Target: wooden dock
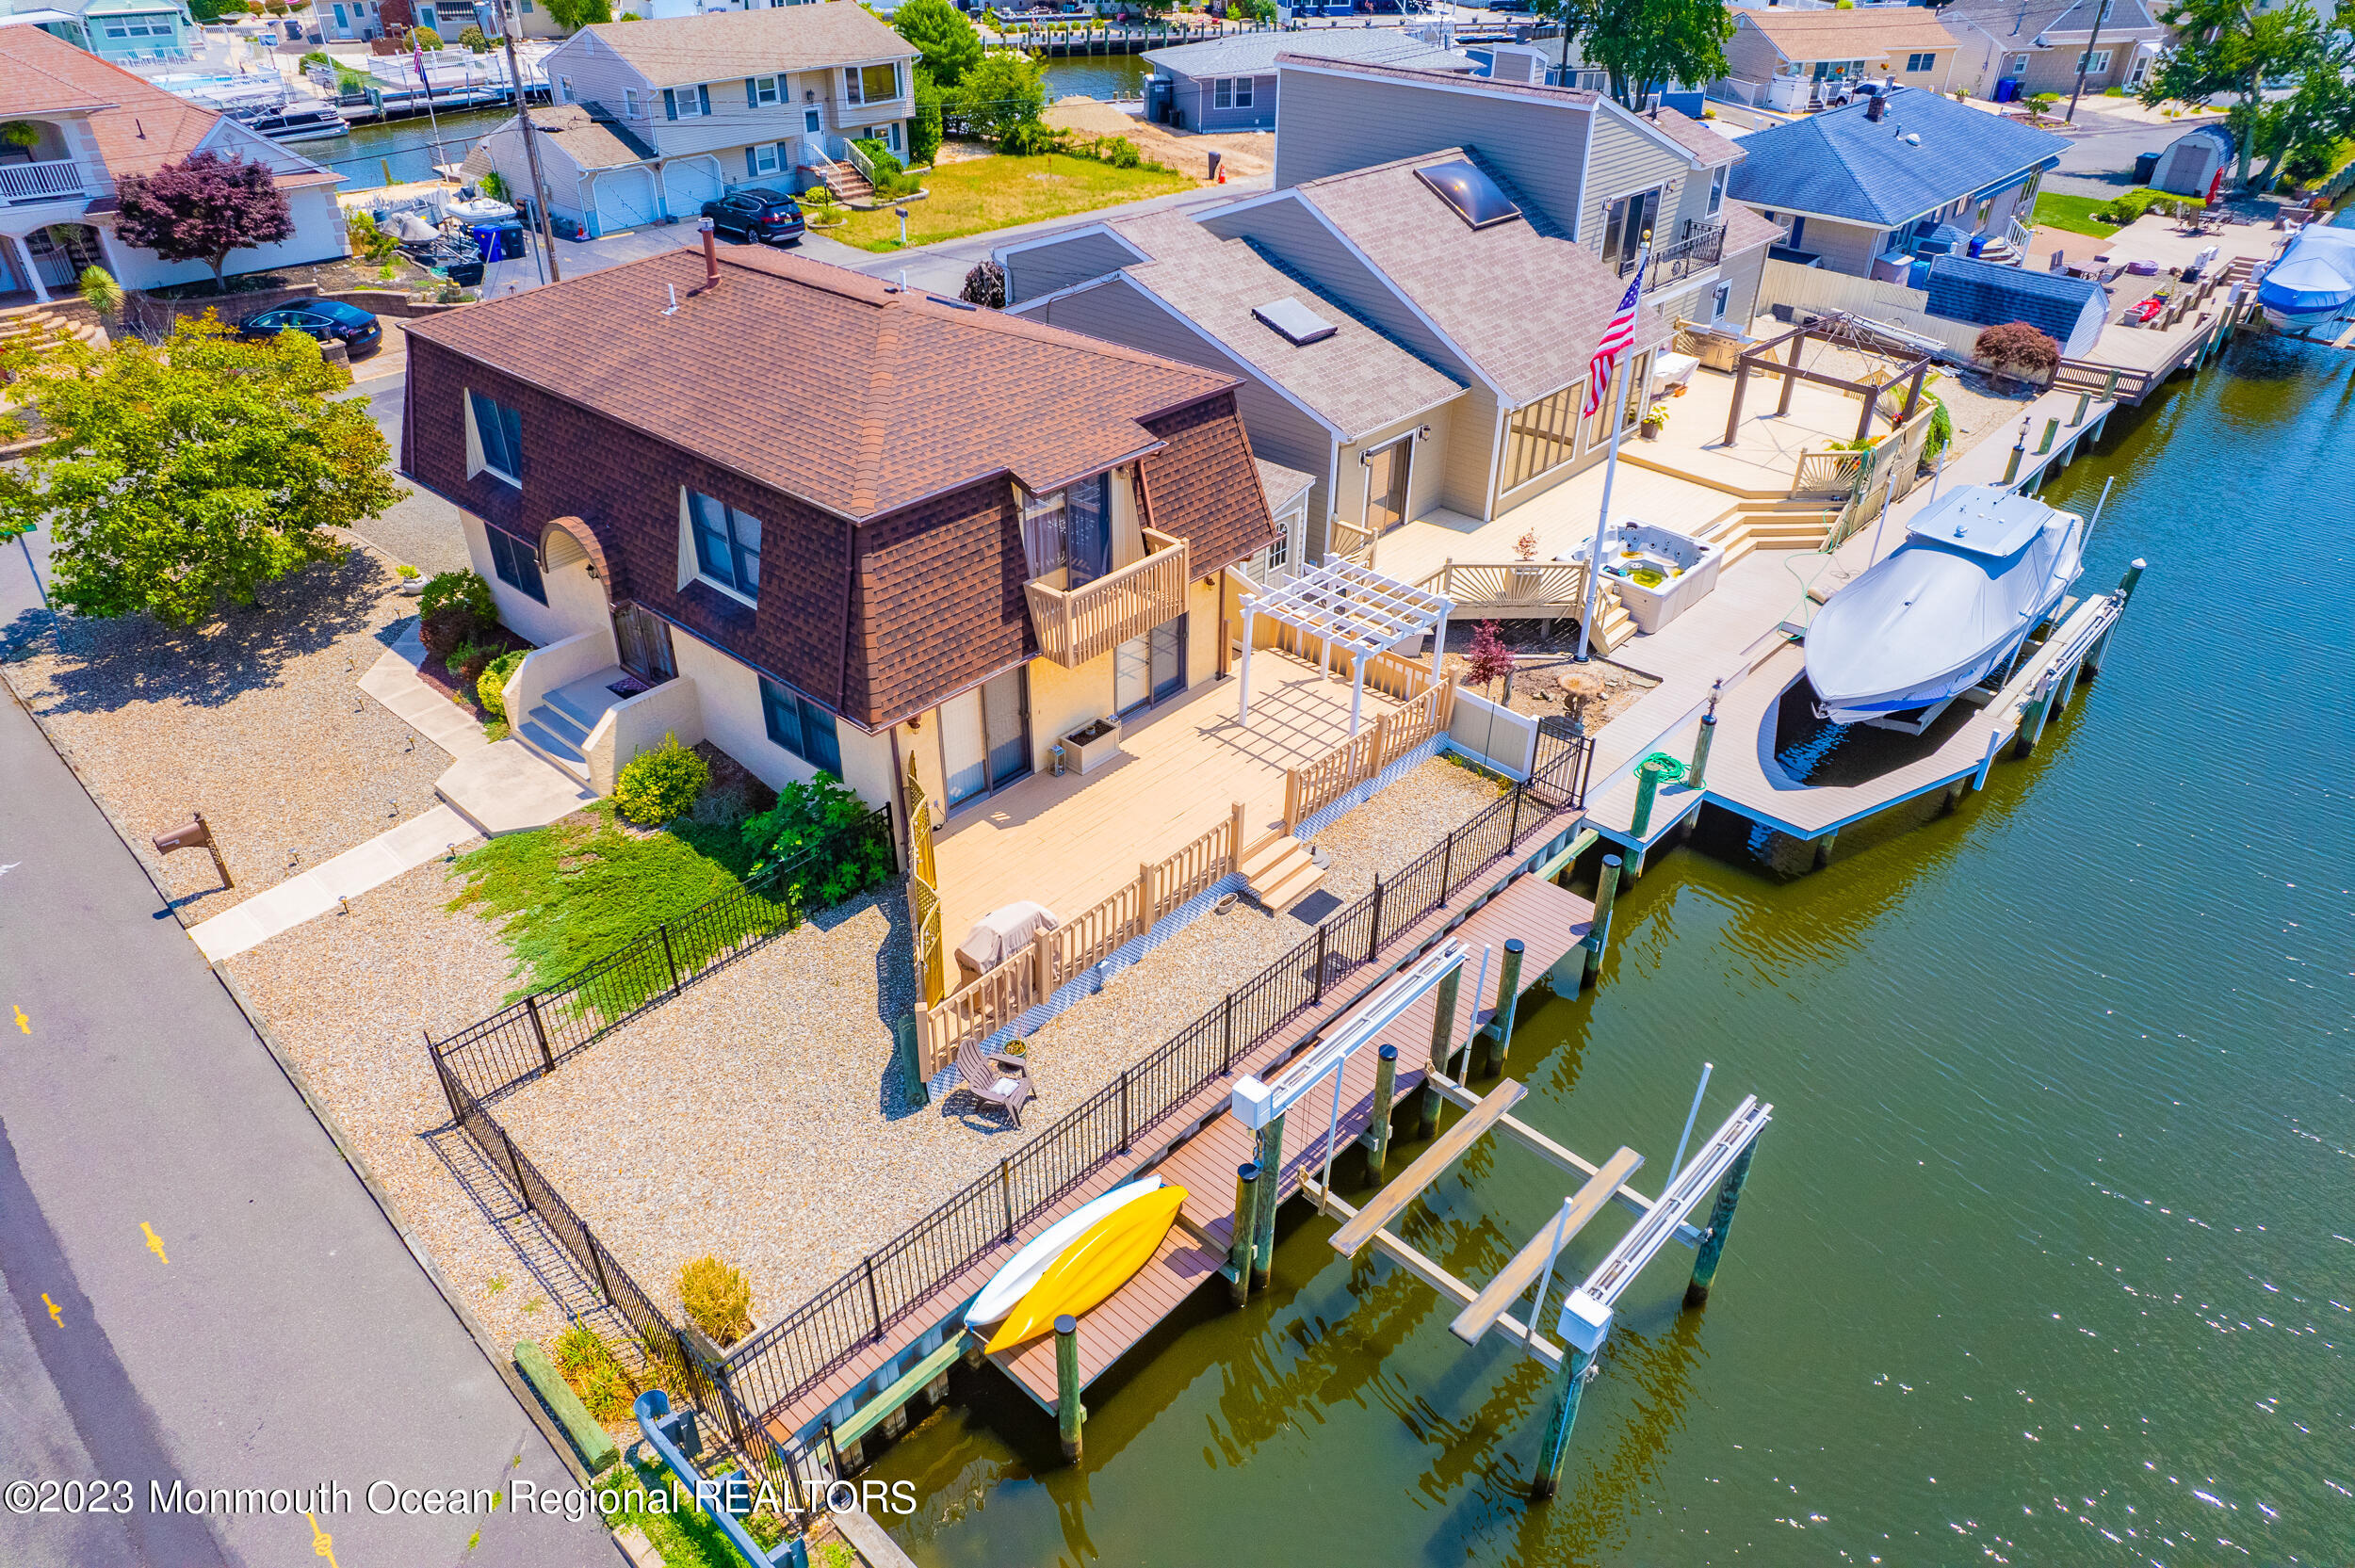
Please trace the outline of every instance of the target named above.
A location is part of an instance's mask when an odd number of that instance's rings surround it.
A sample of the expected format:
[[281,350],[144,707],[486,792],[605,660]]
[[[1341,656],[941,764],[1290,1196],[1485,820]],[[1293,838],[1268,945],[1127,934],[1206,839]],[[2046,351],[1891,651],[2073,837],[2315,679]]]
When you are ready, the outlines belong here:
[[[1232,1232],[1238,1168],[1254,1157],[1255,1135],[1224,1110],[1162,1156],[1104,1182],[1106,1188],[1149,1170],[1188,1189],[1179,1222],[1145,1269],[1080,1322],[1079,1345],[1082,1386],[1101,1374],[1221,1269]],[[1452,1037],[1458,1050],[1492,1018],[1503,942],[1514,937],[1525,943],[1521,981],[1530,986],[1583,943],[1591,926],[1592,903],[1548,881],[1523,875],[1471,915],[1453,933],[1476,953],[1485,943],[1501,950],[1488,977],[1489,997],[1476,1003],[1471,984],[1460,986]],[[1408,1008],[1377,1042],[1351,1055],[1342,1078],[1340,1146],[1345,1150],[1372,1124],[1377,1043],[1396,1043],[1400,1052],[1392,1106],[1420,1090],[1425,1075],[1436,1015],[1436,993]],[[1332,1123],[1332,1101],[1322,1090],[1300,1102],[1286,1118],[1279,1192],[1290,1197],[1321,1174]],[[993,1358],[1040,1406],[1053,1411],[1058,1397],[1054,1340],[1049,1336]],[[1271,1075],[1293,1053],[1289,1046],[1269,1051],[1247,1067],[1263,1077]],[[1315,1032],[1328,1033],[1365,1006],[1361,999],[1336,1010]],[[1223,1080],[1214,1091],[1222,1102],[1233,1080]],[[1465,974],[1478,977],[1476,957]]]

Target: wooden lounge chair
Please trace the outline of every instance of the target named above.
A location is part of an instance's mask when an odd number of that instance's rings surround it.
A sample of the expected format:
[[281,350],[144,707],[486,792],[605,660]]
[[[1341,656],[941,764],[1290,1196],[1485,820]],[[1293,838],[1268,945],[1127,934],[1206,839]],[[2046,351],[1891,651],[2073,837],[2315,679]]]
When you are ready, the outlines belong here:
[[1000,1107],[1007,1112],[1018,1129],[1022,1106],[1034,1096],[1024,1059],[997,1053],[984,1054],[976,1043],[969,1041],[959,1048],[955,1058],[962,1087],[983,1104]]

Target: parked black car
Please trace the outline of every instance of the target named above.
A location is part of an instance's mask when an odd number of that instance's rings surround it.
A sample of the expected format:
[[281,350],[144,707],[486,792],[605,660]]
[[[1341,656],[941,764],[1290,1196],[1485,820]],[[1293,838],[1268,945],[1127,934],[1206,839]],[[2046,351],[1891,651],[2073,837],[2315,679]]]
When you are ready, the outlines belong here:
[[797,203],[788,196],[771,187],[744,187],[704,204],[701,215],[712,218],[716,230],[723,234],[736,234],[748,242],[788,244],[797,242],[806,231],[804,217]]
[[300,331],[321,342],[342,341],[349,353],[355,355],[380,346],[382,331],[377,317],[369,312],[339,301],[317,299],[296,302],[264,311],[243,320],[239,327],[240,336],[250,340],[267,339],[287,330]]

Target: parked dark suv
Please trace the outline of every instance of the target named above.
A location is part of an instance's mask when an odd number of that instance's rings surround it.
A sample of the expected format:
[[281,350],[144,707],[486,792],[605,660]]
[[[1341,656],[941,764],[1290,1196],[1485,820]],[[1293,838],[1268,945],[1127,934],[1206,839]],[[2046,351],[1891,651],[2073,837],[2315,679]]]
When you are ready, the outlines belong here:
[[804,219],[796,202],[788,195],[769,187],[744,187],[704,204],[701,215],[712,218],[717,232],[739,235],[744,241],[784,244],[797,242],[805,231]]

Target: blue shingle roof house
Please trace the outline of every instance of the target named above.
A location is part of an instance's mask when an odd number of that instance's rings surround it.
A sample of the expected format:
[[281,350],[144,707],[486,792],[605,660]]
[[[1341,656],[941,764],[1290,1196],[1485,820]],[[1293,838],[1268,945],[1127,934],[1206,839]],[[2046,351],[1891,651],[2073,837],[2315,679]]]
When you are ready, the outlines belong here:
[[1785,227],[1787,251],[1842,272],[1902,281],[1923,241],[1948,226],[1961,231],[1971,248],[2002,261],[2018,259],[2038,180],[2068,145],[2062,138],[1928,91],[1896,87],[1867,100],[1742,137],[1745,160],[1734,168],[1730,194]]
[[1983,326],[2020,321],[2035,327],[2059,344],[2064,356],[2078,357],[2090,348],[2103,328],[2108,303],[2106,290],[2091,280],[1943,254],[1931,257],[1926,264],[1927,309],[1932,315]]

